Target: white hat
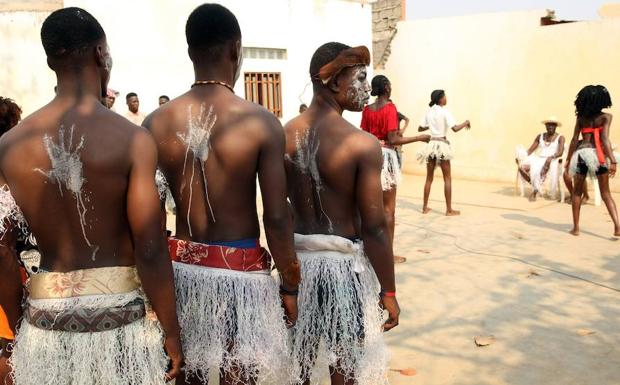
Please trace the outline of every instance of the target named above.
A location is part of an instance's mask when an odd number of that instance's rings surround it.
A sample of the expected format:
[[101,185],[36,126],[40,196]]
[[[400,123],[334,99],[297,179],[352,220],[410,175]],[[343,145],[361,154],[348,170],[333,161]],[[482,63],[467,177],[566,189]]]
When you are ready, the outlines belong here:
[[553,123],[557,124],[558,127],[561,127],[562,125],[560,121],[555,116],[551,116],[545,120],[542,121],[543,124]]

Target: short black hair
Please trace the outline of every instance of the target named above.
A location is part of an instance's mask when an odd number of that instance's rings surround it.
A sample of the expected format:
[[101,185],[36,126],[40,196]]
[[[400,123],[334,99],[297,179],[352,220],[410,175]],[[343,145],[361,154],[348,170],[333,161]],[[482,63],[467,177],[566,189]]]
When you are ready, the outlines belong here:
[[138,95],[134,92],[129,92],[126,96],[126,100],[127,100],[132,97],[137,97]]
[[594,118],[601,113],[602,109],[611,107],[612,103],[610,94],[604,85],[588,85],[580,90],[574,103],[576,110],[576,114],[578,117],[589,118]]
[[166,95],[160,95],[158,99],[164,98],[168,100],[169,102],[170,100],[170,98]]
[[385,94],[386,92],[386,86],[390,84],[389,80],[386,76],[382,75],[377,75],[372,79],[371,84],[371,89],[372,87],[371,94],[373,96],[380,96]]
[[441,89],[437,89],[437,90],[432,91],[431,95],[431,99],[429,103],[429,107],[439,104],[439,102],[445,95],[445,91]]
[[4,134],[18,123],[21,118],[22,109],[10,98],[5,98],[0,96],[0,136]]
[[239,24],[234,14],[227,8],[218,4],[206,3],[195,8],[189,16],[186,25],[186,40],[190,49],[203,49],[213,53],[213,50],[232,40],[237,40],[241,38],[241,32]]
[[48,57],[56,58],[60,58],[79,50],[87,48],[105,37],[105,32],[97,20],[89,12],[77,7],[69,7],[52,12],[45,20],[41,28],[41,40],[45,51]]
[[352,47],[348,46],[348,45],[336,42],[330,42],[322,45],[315,51],[311,59],[310,64],[309,72],[310,76],[314,81],[318,79],[316,77],[322,67],[332,61],[343,51]]

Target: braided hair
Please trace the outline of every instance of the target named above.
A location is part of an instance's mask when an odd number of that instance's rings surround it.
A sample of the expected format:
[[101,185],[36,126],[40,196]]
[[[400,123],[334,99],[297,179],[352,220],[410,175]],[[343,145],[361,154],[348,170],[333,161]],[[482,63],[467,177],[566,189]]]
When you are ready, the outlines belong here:
[[576,116],[583,118],[594,118],[601,113],[602,109],[611,107],[612,103],[610,95],[606,87],[599,85],[588,85],[581,89],[578,94],[574,103],[576,110]]

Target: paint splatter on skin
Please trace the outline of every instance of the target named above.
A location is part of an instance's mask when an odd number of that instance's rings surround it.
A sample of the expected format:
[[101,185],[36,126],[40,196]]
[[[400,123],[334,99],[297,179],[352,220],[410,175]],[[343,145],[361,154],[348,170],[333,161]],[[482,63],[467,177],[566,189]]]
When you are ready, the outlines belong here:
[[73,146],[73,138],[75,125],[72,125],[69,130],[69,137],[65,138],[65,130],[62,125],[58,132],[58,143],[55,143],[51,137],[46,134],[43,138],[44,145],[51,163],[51,169],[46,172],[40,169],[34,169],[43,174],[54,183],[58,185],[60,195],[63,196],[63,187],[72,193],[75,197],[81,227],[84,239],[92,253],[93,261],[100,247],[91,243],[86,234],[86,214],[87,210],[84,201],[83,193],[82,189],[85,182],[83,175],[83,166],[80,157],[80,152],[84,146],[85,139],[82,134],[77,145]]
[[363,66],[359,68],[355,68],[353,74],[353,80],[351,84],[347,90],[347,99],[353,109],[361,111],[367,103],[369,99],[368,86],[368,82],[364,79],[366,79],[366,70]]
[[190,192],[188,209],[187,214],[187,221],[190,237],[192,234],[190,220],[191,204],[193,192],[193,183],[195,171],[195,160],[197,159],[200,164],[205,191],[207,201],[213,222],[215,222],[215,218],[209,198],[206,174],[204,168],[211,148],[210,143],[211,132],[217,120],[217,116],[213,111],[212,105],[207,109],[203,102],[200,107],[200,112],[197,116],[192,115],[192,104],[188,108],[188,125],[186,133],[177,133],[178,138],[183,142],[186,147],[183,175],[185,175],[186,167],[190,150],[194,158],[191,160],[192,166],[192,172],[190,182]]
[[302,137],[297,131],[295,140],[296,144],[296,154],[294,159],[292,159],[293,164],[299,169],[302,174],[309,174],[311,177],[314,183],[320,209],[322,214],[328,220],[328,230],[331,234],[334,231],[333,226],[333,222],[323,209],[320,192],[323,188],[322,182],[318,168],[317,158],[320,142],[315,129],[308,129]]

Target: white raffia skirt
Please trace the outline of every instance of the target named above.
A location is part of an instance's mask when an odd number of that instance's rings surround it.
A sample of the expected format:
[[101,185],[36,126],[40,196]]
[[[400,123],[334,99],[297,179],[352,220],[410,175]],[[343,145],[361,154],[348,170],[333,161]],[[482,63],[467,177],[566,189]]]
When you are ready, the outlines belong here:
[[[428,143],[423,146],[416,156],[419,163],[428,163],[429,160],[446,161],[453,159],[453,152],[450,144],[448,141],[431,139]],[[437,161],[437,167],[439,164]]]
[[[167,360],[163,347],[163,334],[157,320],[148,315],[138,320],[112,330],[93,332],[71,332],[41,329],[23,320],[16,337],[15,347],[10,359],[15,385],[133,385],[137,384],[150,385],[164,385]],[[138,289],[129,293],[106,295],[95,295],[67,298],[44,299],[28,300],[29,305],[41,310],[59,311],[74,310],[78,308],[98,309],[115,306],[123,306],[138,298],[144,298]]]
[[382,147],[383,159],[383,165],[381,175],[382,190],[387,191],[391,189],[399,184],[402,178],[402,174],[401,167],[398,155],[395,150],[390,148]]
[[358,385],[376,385],[387,384],[387,366],[389,354],[383,339],[382,325],[383,316],[379,306],[379,298],[380,286],[373,269],[363,251],[362,243],[331,235],[305,235],[295,234],[296,247],[302,270],[302,279],[298,301],[299,317],[293,333],[293,352],[295,375],[299,384],[306,378],[310,378],[312,384],[317,384],[324,380],[327,373],[326,368],[333,367],[347,379],[355,379]]
[[598,159],[597,154],[595,148],[582,148],[575,151],[570,161],[569,172],[570,176],[573,177],[578,173],[578,169],[579,157],[584,162],[587,167],[589,176],[594,178],[601,165]]
[[282,308],[276,281],[268,272],[244,272],[172,262],[174,267],[177,302],[177,311],[181,327],[182,341],[185,357],[187,374],[195,375],[206,383],[211,370],[218,374],[220,369],[230,374],[235,369],[240,381],[245,381],[249,378],[256,378],[259,383],[287,383],[290,378],[290,351],[289,334],[284,321],[284,312]]

